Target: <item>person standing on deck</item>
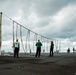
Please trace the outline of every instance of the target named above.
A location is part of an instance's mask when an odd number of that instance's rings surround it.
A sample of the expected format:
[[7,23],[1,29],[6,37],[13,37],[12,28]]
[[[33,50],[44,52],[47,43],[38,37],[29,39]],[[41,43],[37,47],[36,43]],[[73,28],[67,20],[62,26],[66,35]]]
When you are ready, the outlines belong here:
[[35,58],[36,57],[38,56],[39,58],[41,54],[41,48],[42,44],[39,39],[35,46],[37,47]]
[[20,44],[18,41],[18,39],[16,39],[16,42],[14,44],[14,57],[17,57],[18,59],[19,56]]
[[54,44],[52,40],[51,42],[50,51],[50,55],[48,56],[53,56],[53,54]]

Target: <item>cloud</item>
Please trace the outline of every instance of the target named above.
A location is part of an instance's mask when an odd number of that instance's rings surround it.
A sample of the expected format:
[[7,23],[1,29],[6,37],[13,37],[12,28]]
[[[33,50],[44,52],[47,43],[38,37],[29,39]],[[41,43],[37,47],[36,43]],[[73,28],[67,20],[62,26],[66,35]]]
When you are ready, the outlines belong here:
[[56,13],[64,7],[65,7],[69,4],[71,4],[75,2],[76,2],[75,0],[71,1],[72,0],[67,1],[69,0],[66,1],[66,0],[61,1],[63,0],[46,0],[48,1],[44,0],[40,1],[42,0],[35,0],[37,1],[34,0],[33,1],[35,5],[35,9],[36,11],[39,15],[40,16],[44,17],[42,16],[48,16],[56,14]]
[[[0,11],[1,11],[10,17],[14,20],[21,24],[22,25],[44,36],[55,39],[56,38],[66,39],[67,37],[70,41],[71,39],[71,42],[75,42],[72,40],[75,40],[74,36],[75,37],[76,37],[75,35],[76,29],[76,25],[75,27],[76,21],[75,22],[76,18],[76,1],[74,0],[66,0],[68,1],[64,0],[22,0],[24,1],[20,0],[15,0],[17,1],[13,0],[14,1],[10,0],[4,0],[0,1],[0,8],[1,6]],[[4,41],[11,39],[12,37],[12,21],[9,20],[3,16],[3,31],[2,33],[3,37],[3,41],[6,40]],[[23,29],[22,34],[23,32],[23,38],[27,32],[28,31]],[[20,32],[19,29],[18,31]],[[19,33],[18,34],[19,36]]]
[[72,5],[70,4],[65,7],[62,8],[64,9],[62,9],[54,15],[47,17],[39,18],[38,22],[36,23],[36,27],[34,28],[34,32],[35,31],[41,34],[48,36],[52,38],[69,38],[75,36],[75,27],[76,29],[75,25],[75,21],[76,15],[75,17],[76,10],[75,12],[76,8],[76,5]]

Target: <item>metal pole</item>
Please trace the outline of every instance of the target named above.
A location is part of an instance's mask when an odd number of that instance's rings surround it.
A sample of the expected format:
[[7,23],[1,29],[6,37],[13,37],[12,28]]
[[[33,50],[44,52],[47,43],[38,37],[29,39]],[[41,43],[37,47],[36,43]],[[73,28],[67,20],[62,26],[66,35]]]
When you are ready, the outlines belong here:
[[2,40],[2,12],[0,12],[0,54],[1,56],[1,52]]

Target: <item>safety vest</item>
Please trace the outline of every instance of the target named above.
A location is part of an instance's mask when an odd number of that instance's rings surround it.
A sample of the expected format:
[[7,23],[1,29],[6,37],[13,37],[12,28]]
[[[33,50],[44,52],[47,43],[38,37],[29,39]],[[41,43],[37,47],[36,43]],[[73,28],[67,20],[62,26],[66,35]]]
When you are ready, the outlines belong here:
[[14,46],[17,48],[19,48],[19,42],[15,42]]

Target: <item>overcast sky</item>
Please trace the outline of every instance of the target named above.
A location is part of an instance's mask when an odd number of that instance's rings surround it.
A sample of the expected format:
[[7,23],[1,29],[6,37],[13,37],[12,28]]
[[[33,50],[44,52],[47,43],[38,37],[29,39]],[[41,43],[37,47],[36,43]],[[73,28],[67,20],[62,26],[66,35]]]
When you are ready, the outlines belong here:
[[[73,47],[74,46],[75,48],[76,42],[76,24],[75,26],[76,22],[76,0],[0,0],[0,11],[4,13],[10,17],[14,20],[16,21],[22,25],[34,31],[34,32],[38,32],[37,33],[42,35],[46,37],[53,38],[53,39],[56,38],[60,38],[63,40],[61,41],[66,40],[67,40],[67,42],[71,43]],[[9,35],[7,36],[10,36],[10,32],[9,34],[10,29],[8,27],[10,26],[7,26],[8,31],[7,32],[4,30],[6,32],[2,32],[4,33],[4,35],[8,33]],[[5,39],[7,37],[6,35]]]

